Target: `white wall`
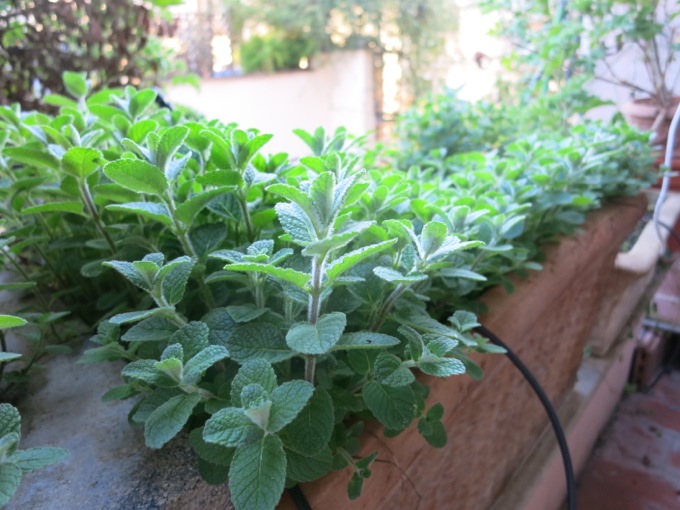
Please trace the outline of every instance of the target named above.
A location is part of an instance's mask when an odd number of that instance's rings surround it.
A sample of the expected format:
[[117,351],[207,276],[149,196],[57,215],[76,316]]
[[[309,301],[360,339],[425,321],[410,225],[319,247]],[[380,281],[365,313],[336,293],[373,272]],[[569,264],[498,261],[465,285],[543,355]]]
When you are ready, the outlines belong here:
[[212,78],[203,80],[200,92],[187,85],[168,88],[167,95],[169,101],[191,107],[200,112],[210,119],[218,119],[226,123],[235,122],[244,128],[258,128],[261,132],[275,134],[274,138],[263,149],[265,153],[287,152],[295,157],[308,153],[305,145],[292,133],[292,129],[301,128],[310,131],[322,125],[327,132],[343,125],[352,134],[362,135],[376,128],[373,94],[373,69],[370,54],[364,51],[337,51],[333,53],[315,56],[313,62],[313,70],[251,75],[227,78]]

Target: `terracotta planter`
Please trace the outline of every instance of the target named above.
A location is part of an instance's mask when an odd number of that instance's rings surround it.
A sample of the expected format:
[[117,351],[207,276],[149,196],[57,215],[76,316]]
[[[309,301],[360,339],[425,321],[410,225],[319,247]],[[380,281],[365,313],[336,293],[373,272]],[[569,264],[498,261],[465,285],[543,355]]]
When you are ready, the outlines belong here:
[[[379,451],[378,460],[372,465],[373,476],[365,483],[363,496],[354,502],[347,499],[346,488],[350,470],[334,472],[321,480],[301,486],[312,507],[326,510],[415,508],[424,509],[454,508],[476,510],[488,508],[536,442],[547,421],[544,411],[524,380],[506,358],[500,355],[485,355],[476,358],[486,373],[481,383],[464,376],[450,379],[423,378],[431,387],[429,405],[441,401],[447,411],[443,419],[448,431],[448,444],[441,450],[432,449],[419,435],[414,425],[393,440],[385,438],[378,424],[370,424],[364,439],[364,453]],[[500,288],[493,289],[483,298],[490,311],[479,320],[512,347],[534,373],[553,401],[558,403],[572,384],[604,296],[605,285],[614,266],[614,261],[620,245],[645,211],[646,199],[640,196],[603,209],[591,215],[581,234],[549,248],[544,269],[517,283],[516,291],[509,296]],[[286,496],[279,507],[286,510],[296,508]]]
[[[625,104],[621,108],[621,112],[628,122],[630,124],[644,131],[651,131],[661,112],[661,107],[651,98],[645,98],[635,100]],[[662,119],[660,119],[656,130],[656,135],[652,141],[653,144],[665,144],[668,137],[668,133],[675,110],[680,102],[680,97],[674,97],[672,106],[666,109]]]

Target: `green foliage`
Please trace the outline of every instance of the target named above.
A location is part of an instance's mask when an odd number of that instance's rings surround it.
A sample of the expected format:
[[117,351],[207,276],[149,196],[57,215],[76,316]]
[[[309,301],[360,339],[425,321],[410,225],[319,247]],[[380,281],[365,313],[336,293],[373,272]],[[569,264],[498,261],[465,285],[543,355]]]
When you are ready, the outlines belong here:
[[5,506],[9,501],[16,491],[21,481],[23,474],[31,472],[63,460],[69,453],[66,449],[48,447],[39,447],[22,450],[18,449],[21,436],[21,417],[17,409],[8,403],[0,403],[0,506]]
[[[93,89],[130,84],[149,86],[159,84],[187,71],[175,61],[172,51],[164,47],[151,28],[165,7],[179,2],[156,1],[140,4],[124,0],[94,0],[90,2],[64,2],[47,0],[0,2],[0,66],[3,70],[3,80],[0,86],[0,104],[19,102],[25,108],[51,109],[66,106],[73,107]],[[62,81],[63,70],[73,70],[66,73]]]
[[[159,449],[186,428],[200,460],[199,471],[212,483],[228,482],[237,509],[274,508],[285,485],[320,478],[331,469],[352,466],[349,496],[358,497],[376,454],[356,458],[362,420],[376,418],[394,435],[415,422],[424,439],[435,447],[445,443],[442,406],[426,404],[426,388],[417,379],[418,371],[437,377],[481,373],[468,354],[495,351],[476,336],[475,298],[491,285],[507,282],[508,272],[536,269],[540,244],[576,229],[587,213],[610,195],[634,193],[650,179],[642,137],[622,126],[579,125],[566,139],[553,134],[503,142],[503,153],[472,153],[420,160],[406,171],[362,162],[362,147],[349,150],[347,133],[298,132],[312,153],[292,163],[285,154],[265,155],[261,151],[271,136],[212,121],[193,121],[155,106],[153,91],[128,89],[87,96],[61,107],[57,116],[21,112],[17,107],[0,109],[0,206],[4,220],[6,261],[37,289],[61,289],[58,298],[98,330],[80,363],[124,359],[123,384],[106,392],[105,400],[136,398],[129,420],[144,427],[146,445]],[[35,320],[49,324],[60,316],[47,310]],[[69,87],[82,93],[77,78]]]
[[301,58],[309,59],[315,51],[315,41],[303,35],[297,36],[282,36],[275,33],[262,36],[253,36],[240,45],[240,62],[244,72],[249,73],[260,71],[265,72],[272,72],[286,70],[299,69]]
[[[509,71],[519,74],[517,90],[525,99],[550,95],[559,103],[584,111],[597,104],[583,89],[583,84],[593,78],[629,89],[632,95],[651,97],[657,105],[667,109],[672,106],[672,91],[677,78],[672,70],[676,64],[677,34],[675,4],[667,0],[605,0],[565,2],[556,0],[538,1],[485,0],[482,4],[487,10],[500,14],[496,32],[508,38],[515,46],[514,50],[504,58]],[[627,61],[637,60],[647,77],[632,80],[617,69],[617,62],[623,55]]]

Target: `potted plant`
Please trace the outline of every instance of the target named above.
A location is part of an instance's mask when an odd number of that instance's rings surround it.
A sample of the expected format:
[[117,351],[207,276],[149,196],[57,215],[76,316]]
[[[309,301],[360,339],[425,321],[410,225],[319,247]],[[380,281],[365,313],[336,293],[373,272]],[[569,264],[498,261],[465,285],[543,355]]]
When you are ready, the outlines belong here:
[[[577,125],[567,138],[529,136],[506,146],[505,156],[476,154],[405,172],[363,163],[360,155],[348,152],[346,133],[298,132],[312,153],[291,164],[284,153],[266,157],[260,152],[271,136],[214,121],[188,121],[181,112],[156,107],[154,91],[129,88],[90,95],[85,77],[69,72],[65,83],[72,98],[51,98],[65,105],[57,116],[0,108],[3,127],[1,193],[8,249],[33,270],[24,275],[45,289],[61,289],[64,306],[98,325],[95,347],[87,350],[80,362],[123,361],[122,382],[105,393],[105,400],[136,399],[128,418],[144,432],[135,436],[154,450],[186,435],[199,460],[200,473],[212,484],[229,484],[236,509],[274,508],[287,484],[317,480],[333,469],[349,472],[341,491],[356,499],[366,478],[388,460],[360,447],[382,427],[389,437],[404,433],[410,445],[403,451],[414,453],[414,433],[438,448],[446,444],[446,420],[455,436],[456,399],[436,402],[450,391],[439,379],[469,373],[477,378],[496,348],[475,334],[477,298],[495,284],[496,326],[517,324],[519,315],[500,303],[517,281],[508,275],[537,269],[542,245],[580,228],[590,210],[600,207],[607,197],[633,194],[650,179],[640,135],[625,126]],[[598,293],[569,286],[589,282],[587,269],[604,274],[613,249],[604,249],[621,233],[611,225],[629,222],[635,206],[600,213],[583,248],[567,245],[566,277],[547,270],[545,288],[557,289],[554,278],[571,289],[567,330],[577,336],[590,323]],[[559,356],[569,360],[552,372],[556,394],[566,385],[582,352],[559,336]],[[528,288],[518,292],[514,310],[527,303],[549,302]],[[552,356],[542,341],[557,325],[550,321],[528,348]],[[526,440],[540,418],[535,416],[523,426]],[[472,414],[493,429],[499,421]],[[418,445],[418,466],[426,462]],[[508,404],[501,392],[494,402]],[[507,473],[498,472],[494,488]],[[173,469],[185,469],[185,457]],[[520,322],[531,325],[531,313]],[[472,381],[459,384],[472,391]]]

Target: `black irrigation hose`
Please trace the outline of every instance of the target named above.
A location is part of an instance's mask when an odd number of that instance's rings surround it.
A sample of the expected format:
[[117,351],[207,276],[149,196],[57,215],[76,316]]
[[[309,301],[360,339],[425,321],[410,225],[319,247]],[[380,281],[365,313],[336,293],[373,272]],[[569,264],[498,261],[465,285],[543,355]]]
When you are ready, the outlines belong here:
[[309,502],[301,489],[298,484],[288,489],[289,494],[293,501],[297,510],[313,510]]
[[476,330],[493,343],[505,349],[507,356],[518,369],[531,386],[541,402],[549,418],[555,434],[562,456],[566,478],[568,510],[576,510],[576,491],[574,471],[568,446],[564,432],[555,410],[545,392],[533,375],[516,354],[499,338],[483,326],[480,325]]

